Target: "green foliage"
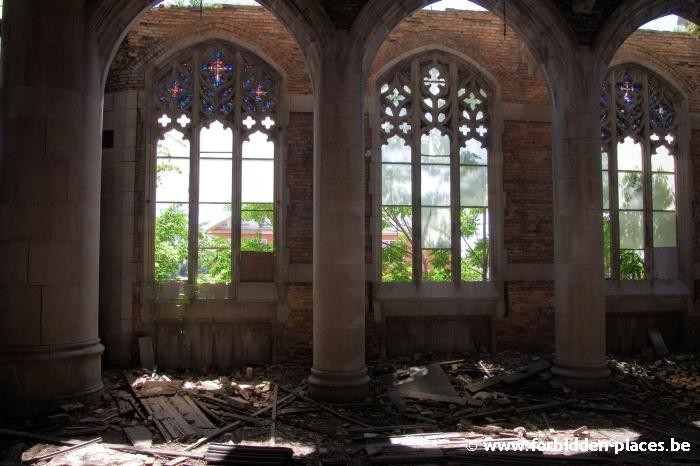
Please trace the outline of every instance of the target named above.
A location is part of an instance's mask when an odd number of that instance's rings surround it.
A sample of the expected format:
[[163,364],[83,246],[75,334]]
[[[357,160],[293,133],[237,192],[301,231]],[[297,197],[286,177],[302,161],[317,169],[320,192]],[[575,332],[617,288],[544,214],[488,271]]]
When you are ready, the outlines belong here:
[[451,267],[451,250],[447,249],[439,249],[437,250],[433,250],[424,256],[423,263],[423,277],[424,281],[437,282],[443,282],[452,280]]
[[261,252],[272,253],[274,250],[273,245],[266,243],[262,241],[262,235],[259,231],[254,238],[241,238],[241,251],[254,252]]
[[401,206],[386,206],[382,208],[382,230],[397,231],[397,239],[393,242],[384,242],[382,252],[382,281],[387,282],[407,282],[412,280],[412,265],[411,261],[412,241],[412,226],[411,219],[412,211],[411,207]]
[[177,278],[178,272],[181,265],[187,260],[188,250],[187,244],[188,232],[188,219],[187,212],[179,205],[171,205],[163,211],[156,217],[155,232],[155,277],[157,281],[171,280]]
[[[411,259],[413,247],[412,240],[412,207],[396,206],[383,206],[382,211],[382,231],[397,231],[397,239],[390,243],[384,242],[382,252],[382,265],[381,278],[383,282],[407,282],[412,280],[412,268]],[[487,279],[488,275],[489,253],[489,243],[487,227],[485,222],[486,208],[466,208],[461,211],[460,227],[463,244],[466,250],[460,264],[462,280],[469,281],[481,281]],[[447,249],[429,250],[423,257],[423,277],[424,281],[443,282],[452,280],[451,261],[451,250]]]
[[641,280],[645,279],[644,261],[643,259],[636,250],[620,250],[620,280]]
[[207,234],[200,225],[198,234],[199,238],[199,249],[197,283],[230,283],[232,279],[231,250],[231,242],[230,238],[223,238]]
[[462,208],[460,215],[460,230],[462,243],[465,248],[461,262],[461,273],[463,281],[482,281],[488,279],[489,249],[489,243],[487,227],[485,219],[487,212],[487,208]]
[[382,281],[387,282],[409,282],[412,278],[411,256],[409,242],[404,238],[400,238],[393,242],[384,244],[382,252]]

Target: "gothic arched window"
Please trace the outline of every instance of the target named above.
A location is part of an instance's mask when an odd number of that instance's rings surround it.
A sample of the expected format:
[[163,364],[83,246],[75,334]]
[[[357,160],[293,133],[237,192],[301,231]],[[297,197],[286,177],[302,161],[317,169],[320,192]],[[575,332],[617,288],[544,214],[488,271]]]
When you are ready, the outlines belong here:
[[472,67],[444,53],[435,51],[403,61],[382,75],[378,81],[380,150],[381,282],[431,281],[436,282],[485,281],[491,278],[491,253],[489,222],[489,143],[491,136],[491,114],[493,91],[484,78]]
[[601,115],[604,252],[604,275],[606,279],[619,280],[679,279],[677,224],[678,111],[681,103],[678,94],[663,80],[644,68],[634,65],[622,65],[612,69],[605,80],[601,97]]
[[[228,283],[243,281],[273,281],[272,259],[277,239],[275,232],[277,195],[275,184],[278,150],[280,77],[272,68],[255,55],[219,40],[194,46],[179,54],[157,70],[152,81],[153,124],[156,155],[155,171],[154,276],[156,281],[186,280],[193,284]],[[249,276],[245,270],[252,268],[258,271]]]

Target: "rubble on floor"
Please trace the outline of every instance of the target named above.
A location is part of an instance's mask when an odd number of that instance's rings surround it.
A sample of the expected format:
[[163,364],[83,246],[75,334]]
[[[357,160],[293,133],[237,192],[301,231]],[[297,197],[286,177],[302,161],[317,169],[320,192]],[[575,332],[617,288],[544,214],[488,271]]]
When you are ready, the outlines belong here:
[[[579,394],[566,387],[550,371],[550,356],[505,352],[467,356],[451,360],[445,355],[416,355],[411,358],[383,359],[368,367],[372,375],[371,396],[362,402],[332,405],[311,400],[306,394],[307,366],[273,365],[242,369],[236,374],[198,374],[150,371],[104,371],[105,389],[102,402],[93,408],[74,403],[62,406],[60,412],[34,422],[5,425],[0,429],[0,465],[26,464],[47,465],[90,465],[330,464],[564,464],[579,463],[602,464],[691,464],[700,462],[700,378],[696,354],[670,355],[656,359],[610,358],[611,391]],[[668,442],[670,438],[690,444],[690,451],[639,454],[631,452],[501,451],[487,451],[494,443],[513,449],[532,447],[533,442],[596,441],[606,445],[628,440]]]

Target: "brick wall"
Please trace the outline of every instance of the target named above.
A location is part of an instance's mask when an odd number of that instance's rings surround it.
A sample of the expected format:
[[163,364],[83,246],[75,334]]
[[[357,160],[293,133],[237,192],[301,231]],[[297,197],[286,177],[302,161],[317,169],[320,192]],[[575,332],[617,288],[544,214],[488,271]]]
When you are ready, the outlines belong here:
[[519,349],[543,351],[552,350],[554,343],[554,283],[549,281],[532,281],[522,282],[506,282],[506,319],[494,321],[496,346],[499,350],[515,348]]
[[618,51],[613,61],[620,58],[623,62],[627,58],[641,58],[661,74],[672,78],[686,95],[688,99],[689,111],[694,112],[700,112],[700,66],[698,62],[700,55],[700,34],[670,34],[657,31],[638,30],[627,39]]
[[145,69],[156,59],[174,49],[178,49],[178,44],[197,37],[202,37],[213,32],[243,44],[271,58],[287,75],[289,91],[293,93],[311,93],[311,86],[306,65],[303,56],[292,37],[282,24],[266,9],[258,7],[230,7],[224,6],[220,8],[204,8],[202,18],[198,9],[164,8],[157,8],[146,13],[132,28],[119,49],[109,74],[106,86],[106,92],[127,89],[140,89],[144,87],[145,79]]
[[289,195],[289,201],[287,213],[287,244],[289,251],[291,263],[312,263],[313,243],[312,245],[313,220],[313,113],[292,113],[290,117],[289,127],[287,133],[288,150],[287,157],[287,181],[286,185]]
[[450,48],[464,55],[491,74],[502,88],[503,101],[536,104],[547,104],[549,100],[544,79],[530,65],[532,58],[528,50],[512,29],[508,29],[504,39],[502,20],[489,12],[481,12],[448,10],[444,12],[420,10],[401,22],[389,36],[378,52],[369,75],[374,75],[387,63],[411,50],[430,45],[437,45]]
[[504,164],[503,185],[506,196],[506,204],[504,220],[504,240],[508,263],[550,263],[554,262],[553,237],[553,204],[551,142],[551,126],[547,123],[506,121],[504,126],[503,141]]

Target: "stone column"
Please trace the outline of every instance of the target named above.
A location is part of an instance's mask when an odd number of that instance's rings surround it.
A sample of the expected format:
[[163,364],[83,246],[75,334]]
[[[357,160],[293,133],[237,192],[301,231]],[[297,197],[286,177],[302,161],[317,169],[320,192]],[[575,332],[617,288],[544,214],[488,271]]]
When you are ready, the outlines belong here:
[[77,400],[89,402],[98,397],[102,389],[100,360],[103,349],[97,335],[100,174],[100,136],[102,108],[102,91],[94,52],[86,37],[84,0],[50,0],[15,1],[4,4],[2,79],[0,94],[0,326],[0,397],[8,408],[26,415]]
[[562,71],[556,77],[551,72],[553,95],[553,156],[555,221],[554,226],[555,252],[555,359],[552,371],[562,377],[571,386],[580,389],[599,389],[607,387],[609,374],[606,364],[605,349],[605,317],[603,269],[602,198],[599,103],[601,84],[605,66],[593,55],[589,47],[581,47],[568,57]]
[[313,309],[313,366],[309,380],[311,395],[318,400],[347,401],[362,399],[368,394],[368,378],[365,363],[364,333],[365,329],[365,228],[363,98],[363,86],[359,42],[346,31],[334,31],[321,47],[316,68],[314,95],[315,136],[314,149],[314,237],[313,278],[314,282]]

